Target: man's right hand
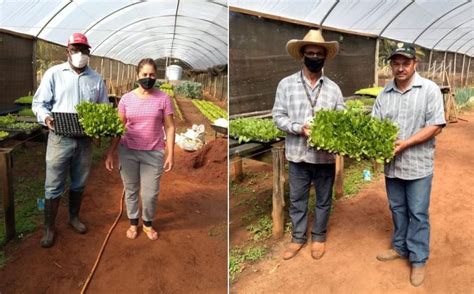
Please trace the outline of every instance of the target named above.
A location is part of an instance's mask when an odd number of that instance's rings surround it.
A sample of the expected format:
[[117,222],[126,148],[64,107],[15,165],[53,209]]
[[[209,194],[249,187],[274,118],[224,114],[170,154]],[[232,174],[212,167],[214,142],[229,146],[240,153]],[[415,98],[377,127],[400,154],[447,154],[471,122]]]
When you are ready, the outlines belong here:
[[310,137],[310,129],[309,125],[305,124],[302,129],[302,133],[305,137],[309,138],[307,137]]
[[54,119],[52,117],[48,116],[47,118],[46,116],[45,123],[50,130],[54,131],[54,121],[53,123]]

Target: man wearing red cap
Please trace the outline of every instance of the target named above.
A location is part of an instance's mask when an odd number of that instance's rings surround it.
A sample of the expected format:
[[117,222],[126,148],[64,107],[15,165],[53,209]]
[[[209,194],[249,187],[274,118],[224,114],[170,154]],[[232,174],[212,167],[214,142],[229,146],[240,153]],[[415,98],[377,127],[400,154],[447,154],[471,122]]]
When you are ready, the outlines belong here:
[[92,158],[92,140],[88,137],[67,137],[55,133],[52,112],[76,113],[76,105],[83,101],[95,103],[109,103],[106,89],[102,77],[88,66],[90,55],[90,46],[86,36],[80,33],[73,33],[67,41],[67,62],[54,66],[46,71],[39,87],[34,95],[32,108],[39,122],[49,128],[49,132],[46,157],[45,204],[44,236],[41,241],[41,246],[45,248],[53,246],[55,234],[55,219],[58,211],[60,196],[64,193],[67,174],[70,173],[69,202],[69,222],[72,228],[79,233],[84,234],[87,230],[86,226],[80,221],[79,216],[83,193],[90,169]]

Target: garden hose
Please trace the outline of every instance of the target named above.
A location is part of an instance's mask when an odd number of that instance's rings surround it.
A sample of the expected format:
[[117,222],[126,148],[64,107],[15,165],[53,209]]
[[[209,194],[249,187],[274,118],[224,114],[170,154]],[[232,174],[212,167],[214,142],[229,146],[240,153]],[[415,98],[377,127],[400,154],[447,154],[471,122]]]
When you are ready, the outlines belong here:
[[123,210],[123,204],[125,193],[125,188],[122,193],[122,195],[120,203],[120,211],[109,231],[104,241],[97,257],[94,265],[81,291],[81,294],[85,293],[90,282],[96,270],[100,260],[102,256],[110,236],[112,232],[116,226],[122,214]]

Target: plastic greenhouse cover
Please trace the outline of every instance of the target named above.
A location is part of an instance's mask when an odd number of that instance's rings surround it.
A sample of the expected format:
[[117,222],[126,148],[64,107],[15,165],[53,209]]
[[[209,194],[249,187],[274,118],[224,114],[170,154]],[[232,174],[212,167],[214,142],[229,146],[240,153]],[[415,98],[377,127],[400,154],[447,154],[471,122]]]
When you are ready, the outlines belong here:
[[229,5],[233,8],[242,9],[272,16],[276,16],[336,29],[406,42],[414,43],[429,49],[454,52],[473,56],[474,52],[473,25],[474,5],[471,0],[386,0],[382,1],[360,0],[322,0],[316,1],[294,0],[263,0],[259,1],[243,0],[230,0]]
[[148,57],[156,59],[166,57],[179,58],[198,70],[221,64],[227,64],[227,50],[228,18],[227,1],[183,0],[126,1],[122,0],[106,1],[89,1],[85,0],[63,1],[24,1],[0,0],[0,28],[32,36],[62,45],[66,44],[68,37],[74,32],[81,32],[86,34],[92,47],[92,54],[119,60],[125,63],[136,64],[141,58]]

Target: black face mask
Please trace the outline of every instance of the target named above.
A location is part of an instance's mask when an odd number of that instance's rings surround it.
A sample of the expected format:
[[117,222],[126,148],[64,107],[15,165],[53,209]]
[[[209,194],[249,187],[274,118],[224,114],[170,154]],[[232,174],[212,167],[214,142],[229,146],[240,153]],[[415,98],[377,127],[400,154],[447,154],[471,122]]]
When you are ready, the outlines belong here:
[[155,85],[156,79],[150,78],[141,78],[143,79],[139,79],[138,82],[144,89],[150,89]]
[[320,72],[324,65],[325,59],[323,58],[312,58],[304,57],[304,63],[305,65],[311,72],[316,73]]

